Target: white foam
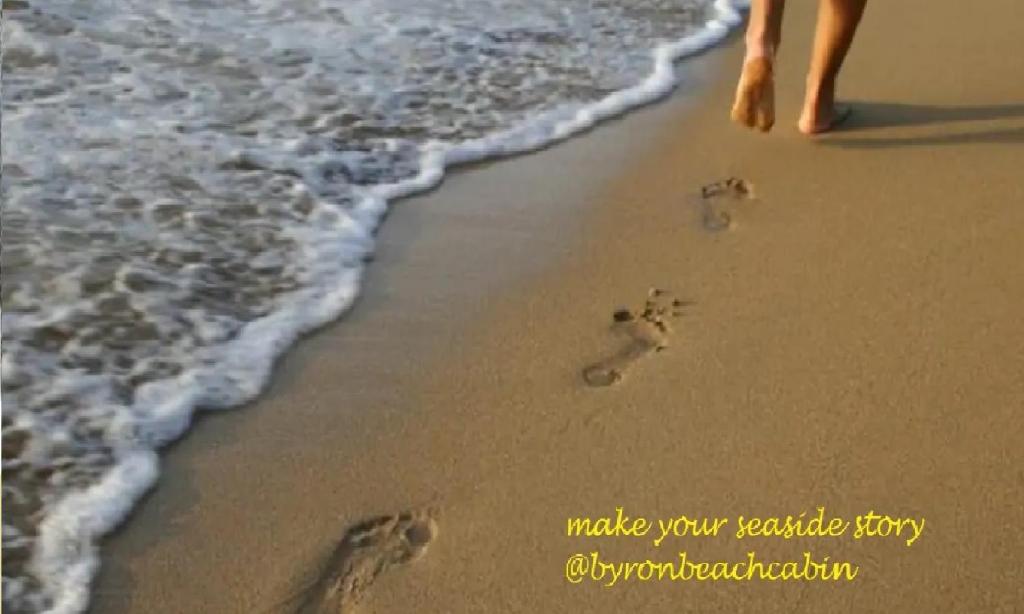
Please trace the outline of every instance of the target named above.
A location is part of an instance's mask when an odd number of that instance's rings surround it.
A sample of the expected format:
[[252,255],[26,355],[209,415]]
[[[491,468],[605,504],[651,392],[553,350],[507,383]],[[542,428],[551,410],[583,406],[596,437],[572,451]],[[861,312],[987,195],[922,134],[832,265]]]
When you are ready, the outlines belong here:
[[[300,238],[315,265],[307,271],[308,287],[288,296],[274,311],[248,323],[232,341],[210,347],[193,368],[174,378],[140,386],[129,414],[121,414],[109,428],[120,433],[111,439],[123,442],[115,465],[94,486],[68,495],[54,505],[41,525],[33,566],[52,602],[51,613],[76,613],[87,608],[89,586],[99,564],[96,541],[122,521],[142,494],[156,483],[159,463],[155,450],[186,432],[196,408],[227,408],[254,399],[269,378],[274,360],[303,333],[337,318],[356,298],[362,275],[362,266],[338,266],[338,262],[357,262],[373,248],[372,230],[377,226],[390,201],[432,188],[443,180],[446,168],[458,164],[533,151],[583,131],[598,122],[663,97],[676,86],[673,62],[720,42],[741,20],[741,2],[714,0],[715,17],[694,35],[654,49],[654,71],[638,85],[612,94],[595,103],[573,111],[554,110],[507,130],[456,144],[432,141],[423,146],[419,173],[399,183],[360,188],[358,204],[345,214],[346,242],[334,241],[327,231],[313,231]],[[306,175],[307,183],[317,181]]]
[[636,86],[619,91],[569,114],[556,110],[539,116],[512,128],[494,133],[485,137],[455,144],[433,141],[425,145],[420,167],[421,171],[416,177],[402,182],[374,187],[371,193],[382,199],[391,200],[414,194],[438,185],[442,181],[446,167],[492,158],[531,152],[568,138],[595,125],[601,121],[662,98],[676,86],[674,62],[702,51],[720,42],[742,19],[740,12],[749,3],[745,0],[714,0],[715,17],[707,22],[700,31],[677,41],[659,46],[653,51],[654,69],[648,77]]

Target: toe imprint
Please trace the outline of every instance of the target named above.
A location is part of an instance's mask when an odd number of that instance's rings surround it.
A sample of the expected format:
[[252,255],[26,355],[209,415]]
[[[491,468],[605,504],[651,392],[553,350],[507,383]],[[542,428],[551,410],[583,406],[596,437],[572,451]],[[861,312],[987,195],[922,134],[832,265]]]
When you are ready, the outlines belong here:
[[652,288],[642,309],[635,311],[623,308],[616,310],[612,316],[612,331],[626,338],[624,344],[615,352],[603,359],[586,367],[582,372],[583,379],[589,385],[595,387],[605,387],[619,382],[624,376],[627,370],[639,359],[652,353],[662,351],[668,347],[668,339],[672,332],[668,319],[682,316],[682,309],[693,303],[672,297],[666,290]]
[[753,198],[753,186],[747,181],[733,176],[725,180],[705,185],[701,188],[700,211],[702,225],[707,231],[717,232],[734,228],[736,224],[734,212],[738,202]]
[[306,591],[296,612],[304,614],[345,614],[352,612],[366,590],[380,574],[393,566],[411,562],[422,556],[437,534],[437,524],[427,512],[407,512],[398,515],[382,516],[352,526],[345,534],[324,566],[315,583]]

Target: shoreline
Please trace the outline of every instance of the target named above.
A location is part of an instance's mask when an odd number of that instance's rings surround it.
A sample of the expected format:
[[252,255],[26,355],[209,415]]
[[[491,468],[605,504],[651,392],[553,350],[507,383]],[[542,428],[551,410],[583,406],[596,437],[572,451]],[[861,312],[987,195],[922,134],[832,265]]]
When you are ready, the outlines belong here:
[[[568,113],[565,107],[534,115],[505,129],[455,144],[433,140],[418,149],[420,170],[414,177],[373,185],[357,196],[347,215],[336,219],[341,225],[305,241],[305,247],[320,246],[296,268],[316,271],[308,277],[319,279],[277,298],[276,308],[242,326],[235,336],[210,345],[202,360],[206,366],[198,376],[195,369],[185,367],[177,378],[149,383],[134,394],[135,401],[124,419],[141,433],[142,446],[132,437],[112,455],[118,459],[92,486],[58,498],[38,526],[33,558],[34,573],[52,599],[54,611],[78,611],[86,606],[90,579],[98,562],[95,552],[95,539],[117,527],[158,478],[158,450],[184,435],[198,409],[226,409],[241,406],[258,396],[268,382],[278,357],[306,333],[337,319],[347,311],[358,294],[364,266],[352,263],[370,258],[371,236],[390,202],[437,188],[449,167],[472,164],[540,150],[592,128],[596,124],[648,104],[671,92],[676,81],[672,65],[675,60],[701,53],[729,35],[731,28],[740,22],[740,0],[716,0],[709,4],[705,22],[681,38],[648,49],[654,64],[637,84],[621,89]],[[273,167],[288,166],[288,160],[258,153],[241,153],[241,166]],[[20,598],[33,599],[39,596],[14,595],[9,601],[17,607]],[[307,174],[306,181],[316,194],[321,192]],[[21,569],[10,570],[17,579],[22,573]]]
[[[1013,315],[1024,299],[1024,267],[1015,251],[1024,216],[1011,147],[1018,146],[1024,86],[997,79],[1019,67],[1009,1],[998,0],[999,13],[969,26],[942,75],[924,70],[943,26],[957,23],[955,7],[935,7],[934,31],[900,31],[917,13],[907,6],[867,16],[843,83],[863,101],[848,131],[810,142],[786,130],[786,115],[768,138],[742,132],[725,119],[739,50],[735,41],[686,65],[715,67],[696,103],[678,96],[545,151],[452,175],[439,191],[399,204],[381,231],[377,262],[369,270],[365,296],[348,317],[304,341],[286,357],[264,397],[249,407],[208,417],[165,455],[162,482],[105,547],[92,611],[256,611],[277,605],[358,522],[382,514],[426,512],[437,526],[426,553],[409,566],[372,577],[359,606],[367,611],[677,611],[684,605],[700,611],[913,611],[1011,608],[1019,596],[1023,521],[1017,476],[1020,452],[1024,325]],[[851,516],[872,509],[929,519],[919,544],[836,542],[827,553],[862,563],[857,583],[825,589],[773,582],[733,588],[702,582],[684,594],[670,584],[610,592],[592,584],[570,585],[561,574],[568,554],[591,549],[618,561],[665,555],[638,541],[574,541],[563,534],[566,517],[609,514],[618,506],[644,514],[787,514],[817,505]],[[621,380],[600,389],[585,385],[580,371],[619,356],[622,342],[607,329],[617,308],[639,312],[654,298],[656,310],[680,300],[681,313],[667,321],[666,351],[626,352]],[[805,6],[789,9],[778,107],[793,110],[813,12]],[[673,544],[704,559],[741,558],[747,546],[738,540]],[[753,184],[754,198],[700,199],[701,187],[732,176]],[[773,559],[798,556],[801,543],[763,542],[757,546]],[[572,176],[592,177],[597,166],[612,172],[602,183],[580,187]],[[556,201],[555,221],[535,215],[536,207]],[[653,334],[646,319],[627,339]],[[729,229],[708,228],[709,211]],[[895,40],[914,50],[893,56]],[[528,243],[527,257],[509,249]],[[373,348],[373,358],[348,348]],[[520,209],[491,207],[499,199]]]
[[[188,434],[161,450],[161,478],[121,525],[101,542],[101,566],[89,612],[154,607],[135,603],[123,587],[131,584],[130,573],[117,559],[134,557],[153,544],[165,540],[160,535],[193,507],[199,496],[191,483],[205,461],[222,446],[257,446],[228,454],[232,467],[272,439],[274,448],[295,445],[272,431],[292,421],[295,405],[312,405],[287,432],[297,437],[331,419],[328,403],[344,401],[341,418],[352,433],[333,431],[346,454],[359,455],[363,439],[370,439],[412,411],[388,387],[400,385],[403,390],[424,377],[424,365],[442,358],[452,340],[463,338],[499,298],[571,254],[578,242],[572,228],[600,197],[605,183],[621,169],[635,163],[647,148],[640,135],[656,139],[663,126],[697,102],[719,62],[715,49],[676,66],[681,86],[664,101],[600,123],[594,130],[533,153],[455,166],[439,188],[395,202],[381,223],[373,258],[368,266],[363,287],[353,306],[342,318],[304,337],[280,359],[268,386],[254,402],[226,411],[198,412]],[[316,559],[317,547],[293,561],[299,568]],[[552,177],[551,166],[565,169],[565,178]],[[341,358],[334,355],[338,347],[351,354]],[[532,185],[530,194],[519,191],[521,185]],[[291,398],[296,393],[313,395],[299,400]],[[520,250],[514,259],[506,257],[509,250]],[[266,423],[255,422],[271,415],[276,416]],[[319,392],[325,380],[333,383]]]

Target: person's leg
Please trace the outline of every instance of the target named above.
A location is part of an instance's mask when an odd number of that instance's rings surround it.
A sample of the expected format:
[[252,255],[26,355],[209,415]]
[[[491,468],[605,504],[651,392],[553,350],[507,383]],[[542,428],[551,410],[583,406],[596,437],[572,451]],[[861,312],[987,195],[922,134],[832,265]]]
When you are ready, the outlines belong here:
[[830,130],[841,118],[835,107],[835,95],[836,79],[851,43],[865,7],[866,0],[820,0],[814,45],[807,81],[807,87],[803,111],[798,122],[798,129],[805,134],[813,134]]
[[782,19],[784,10],[785,0],[752,0],[746,35],[746,53],[733,107],[731,113],[732,119],[740,124],[765,131],[769,131],[774,122],[774,92],[773,71],[774,59],[781,42]]

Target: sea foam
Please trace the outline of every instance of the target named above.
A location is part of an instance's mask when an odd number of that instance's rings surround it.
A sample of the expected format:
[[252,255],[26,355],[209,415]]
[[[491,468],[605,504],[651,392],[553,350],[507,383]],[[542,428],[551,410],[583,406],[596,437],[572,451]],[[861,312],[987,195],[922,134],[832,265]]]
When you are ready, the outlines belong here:
[[[266,384],[276,358],[302,334],[335,319],[352,304],[361,283],[363,263],[373,249],[373,234],[390,201],[438,186],[452,165],[537,150],[669,93],[676,85],[673,62],[720,42],[741,20],[739,1],[717,0],[707,7],[707,18],[647,54],[647,76],[637,84],[622,83],[632,64],[598,84],[557,92],[558,100],[461,101],[468,107],[491,108],[467,119],[409,89],[382,99],[371,56],[353,95],[370,101],[357,113],[339,108],[329,75],[334,65],[294,41],[318,36],[358,54],[364,33],[376,24],[402,42],[429,30],[446,54],[464,44],[469,54],[565,45],[565,34],[547,25],[566,18],[552,8],[528,28],[507,28],[469,35],[461,23],[435,34],[426,15],[384,24],[374,2],[354,2],[345,18],[365,26],[333,33],[316,14],[302,22],[269,0],[252,3],[269,34],[265,63],[255,67],[244,61],[260,48],[239,46],[234,57],[224,51],[238,35],[227,25],[209,26],[175,4],[154,3],[141,17],[117,2],[57,3],[64,12],[5,15],[3,188],[5,207],[3,357],[0,366],[4,387],[4,605],[12,611],[82,612],[99,562],[97,540],[118,525],[159,476],[157,449],[185,433],[196,410],[229,408],[253,399]],[[254,101],[236,84],[300,78],[304,84]],[[489,72],[498,93],[524,76],[517,69]],[[556,65],[551,83],[573,83],[576,68]],[[455,130],[440,120],[411,129],[417,118],[450,113]],[[329,138],[333,129],[363,145],[338,148]],[[427,64],[422,72],[451,78],[447,66]],[[295,111],[286,122],[268,120],[279,107]],[[178,45],[173,34],[195,30],[195,39]],[[569,32],[597,30],[590,22],[568,28]],[[111,76],[89,89],[101,67]],[[539,85],[552,69],[532,75]]]

